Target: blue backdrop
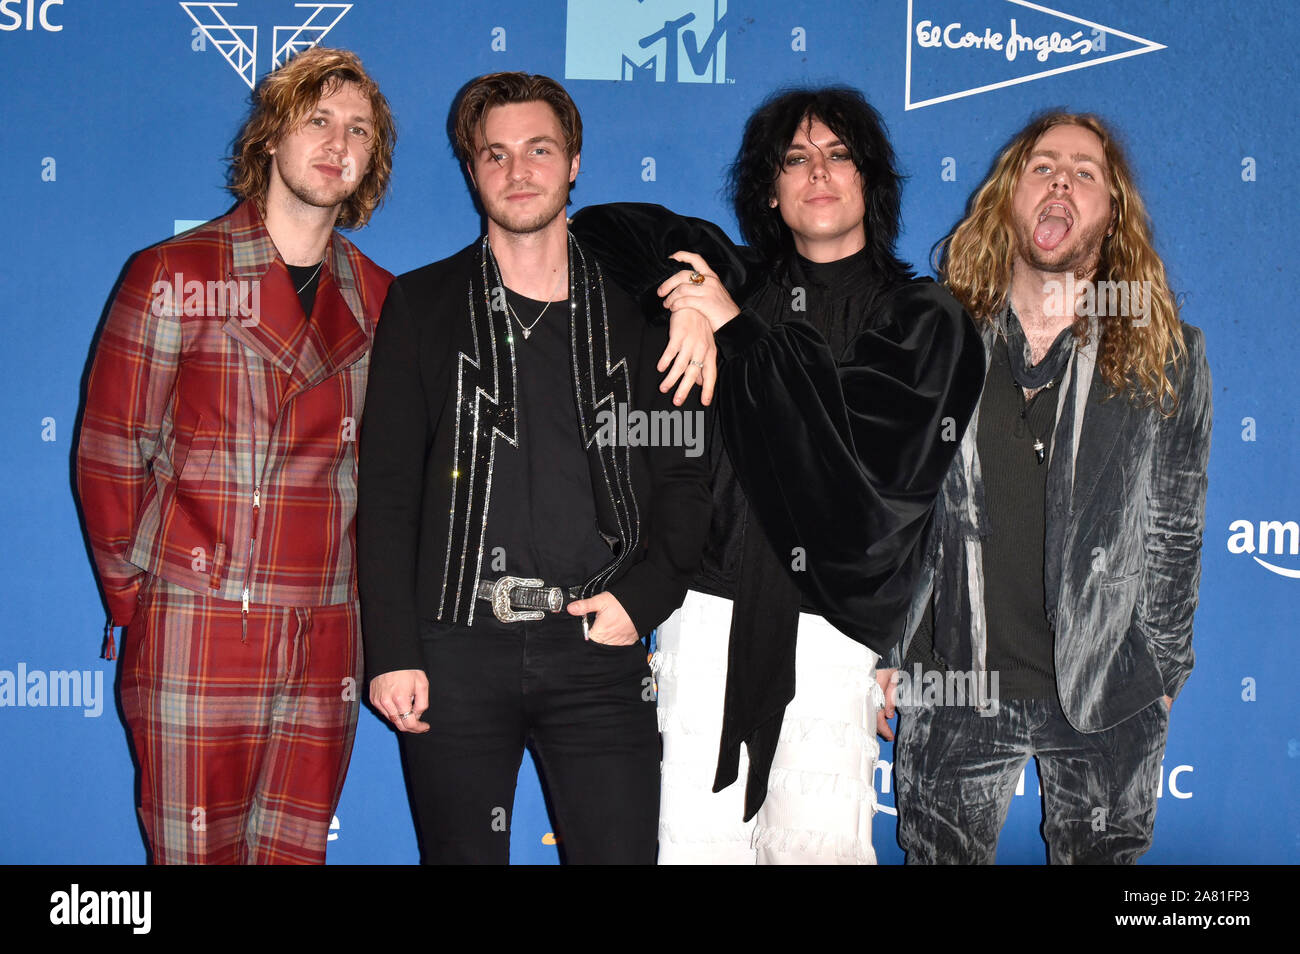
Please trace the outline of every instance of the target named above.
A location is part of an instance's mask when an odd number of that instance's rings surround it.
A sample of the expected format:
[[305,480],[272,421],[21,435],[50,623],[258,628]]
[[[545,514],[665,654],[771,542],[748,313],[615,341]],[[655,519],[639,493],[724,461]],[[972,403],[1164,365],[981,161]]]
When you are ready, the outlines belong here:
[[[6,350],[1,577],[6,619],[0,651],[0,737],[6,773],[0,792],[0,862],[140,862],[127,737],[112,698],[115,664],[97,658],[104,617],[74,507],[69,474],[79,389],[93,331],[126,256],[228,208],[223,159],[246,111],[249,87],[283,57],[316,41],[357,50],[390,99],[400,127],[388,205],[353,239],[376,261],[397,274],[459,250],[480,226],[444,132],[452,95],[473,75],[509,68],[560,77],[582,109],[587,135],[574,206],[617,199],[656,202],[736,228],[718,190],[747,114],[776,85],[838,81],[861,87],[886,118],[906,173],[902,256],[928,272],[931,246],[956,223],[1000,145],[1036,111],[1053,105],[1102,113],[1124,131],[1186,321],[1205,330],[1216,406],[1195,671],[1173,711],[1151,862],[1294,862],[1300,858],[1300,706],[1289,680],[1298,667],[1294,623],[1300,577],[1296,344],[1285,299],[1298,262],[1290,222],[1297,207],[1296,28],[1291,2],[1052,0],[1052,8],[1019,0],[507,0],[476,4],[391,1],[178,3],[173,0],[0,0],[0,48],[5,53],[3,174],[8,236],[0,277]],[[412,862],[418,856],[392,732],[365,709],[329,852],[331,863]],[[516,861],[554,862],[556,853],[530,760],[524,759],[511,846]],[[1031,767],[1001,840],[1000,862],[1042,862],[1036,780]],[[874,844],[883,864],[902,860],[894,840],[890,746],[883,746]],[[28,689],[52,674],[62,690],[38,700]]]

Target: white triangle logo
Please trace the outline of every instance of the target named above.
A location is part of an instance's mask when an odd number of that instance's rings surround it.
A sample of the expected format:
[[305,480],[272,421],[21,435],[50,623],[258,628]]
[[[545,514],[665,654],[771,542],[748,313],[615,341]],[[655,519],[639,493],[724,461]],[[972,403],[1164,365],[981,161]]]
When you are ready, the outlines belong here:
[[[939,22],[916,18],[914,6],[927,7],[925,1],[908,0],[905,96],[905,110],[912,110],[1072,71],[1091,67],[1167,48],[1162,44],[1025,0],[1002,0],[1008,4],[1055,17],[1065,22],[1058,31],[1043,36],[1026,36],[1017,34],[1014,17],[996,26]],[[1014,62],[1019,57],[1029,63],[1046,67],[1035,72],[998,80],[969,88],[913,100],[913,61],[945,51],[960,55],[973,50],[999,56],[1006,62]],[[1113,37],[1136,45],[1118,52],[1097,56],[1090,54],[1105,51],[1101,43]],[[1052,57],[1063,65],[1049,65]],[[1072,55],[1073,62],[1061,62]]]
[[[258,26],[251,24],[232,24],[225,14],[235,15],[239,4],[230,0],[214,0],[207,2],[184,0],[179,5],[249,87],[255,88],[258,39]],[[296,25],[277,25],[273,27],[271,69],[275,69],[292,56],[319,43],[354,5],[350,2],[300,2],[292,4],[302,12],[308,12],[306,20]]]
[[302,24],[295,26],[275,26],[273,30],[273,52],[271,68],[276,69],[294,55],[320,43],[352,7],[352,3],[296,3],[294,7],[311,9],[311,13]]

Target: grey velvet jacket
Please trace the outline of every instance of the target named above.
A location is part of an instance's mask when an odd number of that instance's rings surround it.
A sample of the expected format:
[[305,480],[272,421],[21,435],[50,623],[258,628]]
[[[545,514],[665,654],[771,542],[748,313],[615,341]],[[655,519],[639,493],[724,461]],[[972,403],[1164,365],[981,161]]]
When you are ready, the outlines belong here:
[[[1096,333],[1087,348],[1076,350],[1059,390],[1056,431],[1051,445],[1070,455],[1049,470],[1047,498],[1063,501],[1056,513],[1048,506],[1047,547],[1059,546],[1059,586],[1048,597],[1049,620],[1054,615],[1056,683],[1064,714],[1078,731],[1097,732],[1117,724],[1163,696],[1177,697],[1193,666],[1192,623],[1197,603],[1211,427],[1211,381],[1201,330],[1182,325],[1186,351],[1174,380],[1179,403],[1173,415],[1165,418],[1155,408],[1139,408],[1123,395],[1106,398],[1109,389],[1096,366]],[[979,410],[968,425],[937,505],[929,557],[906,631],[911,634],[933,595],[937,647],[945,630],[962,648],[955,659],[942,658],[948,668],[984,670],[987,644],[981,538],[989,533],[976,444]],[[996,324],[982,332],[987,352],[1002,327]],[[1071,419],[1072,434],[1061,433],[1061,421]]]

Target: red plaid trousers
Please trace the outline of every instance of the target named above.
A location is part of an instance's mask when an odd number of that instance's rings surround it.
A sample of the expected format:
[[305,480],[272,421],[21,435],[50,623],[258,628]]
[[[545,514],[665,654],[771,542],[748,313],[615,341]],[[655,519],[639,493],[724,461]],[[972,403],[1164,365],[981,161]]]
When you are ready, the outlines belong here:
[[205,597],[152,576],[144,586],[122,653],[121,699],[141,772],[140,811],[155,863],[264,864],[324,863],[328,829],[340,795],[352,748],[358,713],[361,671],[359,610],[356,602],[317,607],[251,606],[245,636],[240,604]]

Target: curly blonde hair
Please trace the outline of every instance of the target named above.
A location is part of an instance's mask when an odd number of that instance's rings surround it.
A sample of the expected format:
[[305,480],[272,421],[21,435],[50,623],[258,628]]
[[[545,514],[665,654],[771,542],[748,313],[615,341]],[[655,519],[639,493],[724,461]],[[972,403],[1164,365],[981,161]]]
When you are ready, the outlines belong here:
[[[1040,115],[1016,135],[998,157],[991,173],[972,198],[966,217],[941,244],[940,277],[978,323],[989,324],[1004,307],[1010,283],[1015,243],[1011,201],[1023,169],[1039,139],[1055,125],[1075,125],[1093,132],[1102,143],[1115,222],[1111,234],[1103,238],[1095,281],[1139,282],[1148,296],[1147,321],[1139,326],[1126,316],[1101,316],[1097,365],[1113,394],[1125,393],[1139,405],[1156,405],[1164,415],[1171,414],[1178,403],[1172,376],[1184,352],[1177,299],[1170,289],[1163,263],[1154,248],[1150,218],[1138,193],[1130,165],[1113,131],[1097,116],[1056,111]],[[1087,343],[1089,318],[1078,314],[1071,329],[1080,345]]]
[[373,79],[365,71],[359,58],[350,51],[312,46],[266,76],[252,96],[253,110],[237,137],[229,175],[228,189],[240,198],[253,200],[264,214],[270,171],[271,149],[287,134],[305,121],[322,97],[330,95],[343,83],[355,83],[371,105],[374,134],[369,168],[353,194],[342,205],[335,225],[350,229],[363,227],[383,201],[390,181],[396,130],[390,107]]

